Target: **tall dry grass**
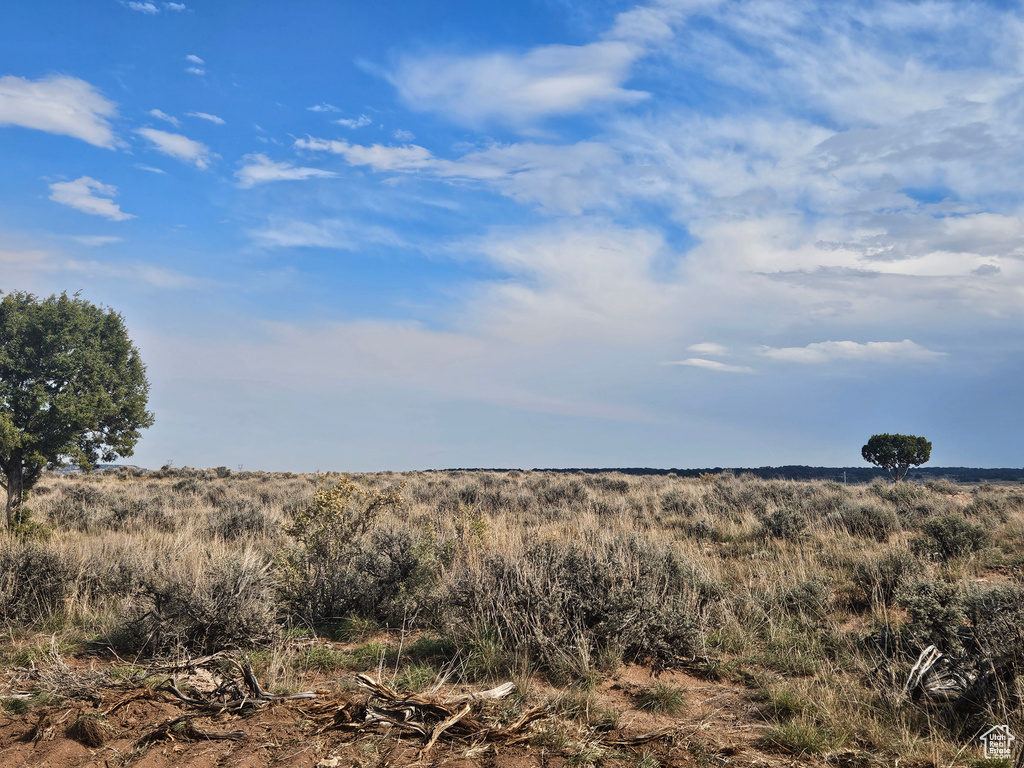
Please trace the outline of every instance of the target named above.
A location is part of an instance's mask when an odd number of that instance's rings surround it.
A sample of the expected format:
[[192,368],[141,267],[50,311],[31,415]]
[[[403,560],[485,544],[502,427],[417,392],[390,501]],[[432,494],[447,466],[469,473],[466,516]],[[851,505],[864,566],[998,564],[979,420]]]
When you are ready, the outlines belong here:
[[[37,527],[0,539],[0,617],[12,637],[35,630],[61,634],[136,654],[201,653],[228,648],[271,647],[284,631],[362,626],[425,631],[445,644],[444,660],[469,677],[541,674],[560,684],[584,685],[629,661],[665,668],[684,663],[704,674],[732,679],[758,690],[776,745],[794,752],[828,753],[850,747],[924,759],[953,760],[981,724],[1000,718],[1023,733],[1024,645],[1024,493],[1019,486],[960,486],[950,483],[847,486],[832,482],[792,482],[722,474],[697,478],[527,472],[435,472],[313,476],[187,469],[144,472],[122,469],[85,476],[49,475],[29,499]],[[995,705],[950,711],[905,701],[898,693],[920,649],[934,643],[946,652],[994,658],[1000,694]]]

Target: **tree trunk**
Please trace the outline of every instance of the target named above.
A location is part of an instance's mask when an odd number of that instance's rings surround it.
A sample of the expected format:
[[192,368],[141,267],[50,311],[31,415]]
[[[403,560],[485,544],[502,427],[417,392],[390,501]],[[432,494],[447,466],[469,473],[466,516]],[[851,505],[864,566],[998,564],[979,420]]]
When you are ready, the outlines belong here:
[[6,489],[7,493],[6,508],[6,514],[7,526],[9,529],[13,527],[16,521],[19,521],[21,508],[24,497],[24,485],[22,473],[20,468],[7,475]]

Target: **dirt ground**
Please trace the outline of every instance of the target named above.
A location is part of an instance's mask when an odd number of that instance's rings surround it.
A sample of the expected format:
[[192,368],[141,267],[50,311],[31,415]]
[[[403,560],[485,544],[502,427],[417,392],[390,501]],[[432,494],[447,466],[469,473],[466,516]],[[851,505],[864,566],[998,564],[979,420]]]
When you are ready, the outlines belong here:
[[[810,763],[787,754],[775,753],[758,743],[767,726],[749,689],[734,684],[701,679],[682,672],[664,672],[655,680],[647,668],[627,665],[601,683],[589,703],[616,715],[605,728],[588,726],[551,704],[559,691],[533,681],[529,695],[515,704],[521,709],[547,703],[545,713],[527,727],[518,743],[442,735],[429,750],[424,750],[426,737],[384,723],[358,732],[348,713],[363,713],[370,694],[350,684],[355,675],[320,675],[314,680],[315,699],[271,702],[238,710],[209,712],[179,701],[167,690],[122,682],[106,675],[107,685],[20,713],[0,711],[0,766],[7,768],[101,768],[182,766],[188,768],[262,768],[267,765],[294,768],[373,768],[379,766],[442,766],[446,768],[558,768],[563,765],[658,766],[758,766],[762,768]],[[677,715],[657,714],[638,708],[638,696],[656,682],[679,687],[685,693],[685,708]],[[0,698],[24,696],[54,684],[34,669],[18,668],[0,675]],[[66,660],[64,676],[102,675],[104,662],[92,657]],[[654,732],[663,734],[645,743],[622,743]],[[432,693],[436,697],[471,692],[470,687]],[[857,761],[832,754],[827,762],[849,764]],[[200,670],[188,689],[199,689],[204,671]],[[482,705],[482,719],[497,705]],[[179,690],[185,690],[187,680],[177,677]]]

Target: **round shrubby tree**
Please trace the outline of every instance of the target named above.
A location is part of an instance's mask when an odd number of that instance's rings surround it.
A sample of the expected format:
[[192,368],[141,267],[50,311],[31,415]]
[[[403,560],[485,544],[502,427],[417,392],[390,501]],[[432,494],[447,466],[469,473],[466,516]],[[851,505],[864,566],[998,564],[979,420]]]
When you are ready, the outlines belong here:
[[887,470],[894,483],[901,481],[912,466],[919,466],[930,460],[931,443],[923,437],[888,433],[873,435],[862,449],[862,457],[868,462]]
[[142,361],[127,333],[121,314],[66,293],[40,300],[28,293],[14,292],[0,298],[0,485],[6,492],[6,516],[8,527],[22,522],[25,493],[37,482],[44,469],[72,462],[88,472],[99,462],[131,455],[142,429],[153,425],[153,415],[146,410],[149,386]]

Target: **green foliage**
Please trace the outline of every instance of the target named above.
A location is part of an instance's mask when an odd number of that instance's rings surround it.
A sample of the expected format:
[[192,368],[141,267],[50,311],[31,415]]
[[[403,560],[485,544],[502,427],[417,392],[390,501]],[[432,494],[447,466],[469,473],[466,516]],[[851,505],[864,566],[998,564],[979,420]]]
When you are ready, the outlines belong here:
[[0,299],[0,485],[7,491],[7,525],[18,523],[25,492],[33,486],[45,468],[71,460],[87,471],[100,461],[111,461],[120,456],[130,456],[143,428],[153,425],[153,416],[146,409],[149,386],[139,354],[129,338],[121,315],[65,293],[40,300],[28,293],[14,292]]
[[930,459],[931,444],[924,437],[885,433],[873,435],[862,448],[862,456],[867,462],[886,469],[895,484],[905,477],[911,466],[919,466]]
[[311,501],[297,510],[292,521],[284,530],[295,539],[295,545],[285,551],[280,560],[284,581],[284,593],[292,610],[303,619],[315,623],[336,620],[339,616],[354,615],[377,620],[401,622],[405,617],[415,616],[419,608],[417,598],[432,585],[438,574],[442,556],[431,534],[415,537],[409,531],[380,528],[377,524],[382,517],[395,512],[402,507],[401,486],[385,490],[363,488],[346,477],[332,486],[323,485],[315,492]]
[[970,522],[958,514],[950,514],[928,520],[921,526],[923,537],[915,540],[912,545],[917,553],[931,555],[943,561],[965,557],[983,549],[990,544],[991,538],[984,527]]
[[958,630],[966,623],[964,596],[957,585],[941,581],[921,580],[900,588],[896,597],[896,603],[907,611],[910,621],[905,629],[915,644],[923,648],[929,645],[935,645],[948,653],[958,652],[962,646]]

